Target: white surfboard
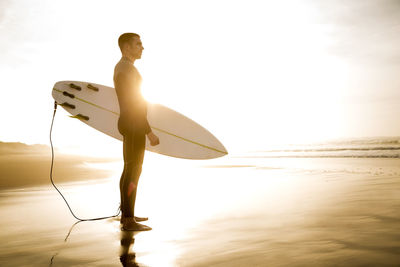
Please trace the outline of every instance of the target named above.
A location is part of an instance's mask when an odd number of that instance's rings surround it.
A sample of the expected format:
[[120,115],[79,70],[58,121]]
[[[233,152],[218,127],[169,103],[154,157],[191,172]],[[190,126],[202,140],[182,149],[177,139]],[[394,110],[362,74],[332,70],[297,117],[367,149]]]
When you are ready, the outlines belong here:
[[[220,157],[229,153],[217,138],[199,124],[179,113],[162,105],[148,103],[148,111],[147,118],[152,130],[160,139],[160,144],[156,146],[150,146],[149,142],[146,137],[146,150],[173,157],[189,159],[210,159]],[[93,83],[74,81],[60,81],[55,84],[52,93],[53,99],[75,118],[79,119],[88,125],[108,135],[117,139],[122,140],[122,135],[119,133],[117,125],[120,111],[117,96],[114,88]]]

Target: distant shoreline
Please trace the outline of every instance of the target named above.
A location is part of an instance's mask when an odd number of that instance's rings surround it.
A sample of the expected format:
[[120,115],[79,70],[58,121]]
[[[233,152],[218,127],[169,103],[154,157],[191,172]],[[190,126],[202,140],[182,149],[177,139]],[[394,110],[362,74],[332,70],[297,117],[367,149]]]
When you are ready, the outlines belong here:
[[[0,190],[50,184],[50,173],[51,159],[50,148],[44,145],[28,145],[21,143],[10,143],[0,142]],[[104,163],[116,161],[118,159],[105,158],[83,157],[83,156],[60,154],[59,153],[55,156],[53,175],[53,179],[57,182],[67,182],[106,178],[112,174],[112,170],[97,169],[87,166],[86,163]]]

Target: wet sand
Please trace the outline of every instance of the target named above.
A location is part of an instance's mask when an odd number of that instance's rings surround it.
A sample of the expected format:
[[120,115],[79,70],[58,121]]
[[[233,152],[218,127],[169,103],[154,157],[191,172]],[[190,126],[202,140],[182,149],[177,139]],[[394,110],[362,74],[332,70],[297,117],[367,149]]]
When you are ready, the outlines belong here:
[[[400,266],[400,159],[340,159],[273,159],[227,158],[213,161],[195,162],[176,160],[148,153],[141,178],[137,203],[137,215],[149,217],[148,225],[154,229],[148,233],[121,232],[118,218],[92,222],[83,222],[76,224],[60,196],[48,185],[0,190],[0,266],[343,266]],[[105,166],[99,163],[98,167],[115,171],[106,179],[64,183],[60,184],[60,188],[77,214],[83,217],[103,216],[115,213],[119,203],[118,186],[120,162]],[[129,264],[121,263],[121,255],[123,260],[129,260]]]

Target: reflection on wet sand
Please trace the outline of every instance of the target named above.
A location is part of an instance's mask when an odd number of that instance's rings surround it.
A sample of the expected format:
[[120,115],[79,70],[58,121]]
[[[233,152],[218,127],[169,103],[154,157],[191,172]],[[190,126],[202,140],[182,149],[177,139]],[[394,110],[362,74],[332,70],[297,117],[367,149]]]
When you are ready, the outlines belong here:
[[[74,223],[70,228],[65,238],[64,239],[64,243],[66,243],[72,231],[76,224],[77,225],[79,223],[84,222],[82,221],[78,221]],[[54,265],[53,264],[53,261],[57,255],[58,255],[60,251],[57,251],[51,258],[49,267],[50,266]]]
[[[136,261],[136,255],[132,248],[134,244],[135,240],[134,236],[140,232],[128,231],[122,231],[121,229],[120,236],[120,249],[119,258],[122,266],[131,267],[140,266]],[[87,221],[77,221],[71,226],[66,235],[64,239],[64,246],[55,252],[51,257],[49,266],[53,266],[53,263],[56,262],[56,257],[61,253],[63,249],[67,249],[67,244],[68,240],[76,225],[83,223],[92,223]]]
[[135,232],[131,231],[121,231],[121,243],[120,256],[120,260],[122,264],[122,266],[127,267],[133,266],[131,267],[139,266],[137,262],[136,261],[136,255],[134,251],[130,251],[130,248],[133,246],[135,239],[134,240]]

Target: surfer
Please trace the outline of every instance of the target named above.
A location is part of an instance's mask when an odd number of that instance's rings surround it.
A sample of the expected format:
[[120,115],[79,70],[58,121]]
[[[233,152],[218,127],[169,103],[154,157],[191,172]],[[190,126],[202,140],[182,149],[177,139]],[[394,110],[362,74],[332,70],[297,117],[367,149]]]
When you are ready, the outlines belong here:
[[134,212],[137,189],[139,178],[141,173],[144,156],[146,135],[149,140],[151,145],[154,146],[159,144],[159,139],[152,131],[147,120],[147,107],[146,102],[141,94],[141,85],[142,77],[134,65],[135,60],[140,59],[144,49],[139,35],[134,33],[124,33],[119,37],[118,42],[122,55],[122,57],[115,67],[114,72],[114,84],[117,95],[120,108],[120,116],[118,122],[118,130],[123,136],[123,149],[124,167],[120,182],[121,208],[121,221],[124,230],[137,231],[142,231],[151,230],[151,228],[145,225],[139,223],[139,221],[146,221],[147,218],[136,217]]

